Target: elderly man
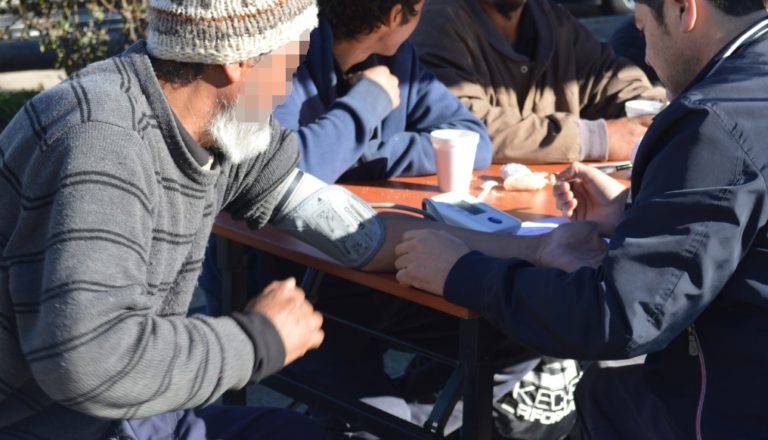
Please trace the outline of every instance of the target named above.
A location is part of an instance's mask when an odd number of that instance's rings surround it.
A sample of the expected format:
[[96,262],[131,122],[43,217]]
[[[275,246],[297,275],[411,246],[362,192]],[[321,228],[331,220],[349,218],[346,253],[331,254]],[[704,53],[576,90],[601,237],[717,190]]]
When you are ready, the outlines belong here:
[[[0,136],[0,314],[0,438],[90,439],[95,438],[318,438],[324,435],[306,419],[291,412],[248,408],[198,408],[214,402],[224,391],[240,388],[273,373],[322,342],[321,318],[290,279],[270,285],[244,312],[225,317],[185,317],[215,215],[222,208],[256,228],[269,222],[321,249],[345,265],[373,270],[393,268],[393,240],[414,220],[377,216],[366,204],[339,187],[327,185],[295,168],[299,155],[293,136],[270,119],[272,104],[287,93],[286,79],[302,54],[301,32],[315,27],[317,10],[313,0],[252,0],[176,1],[154,0],[150,3],[148,38],[118,56],[92,65],[26,104]],[[527,257],[549,254],[569,267],[582,257],[553,252],[559,239],[571,239],[571,231],[536,242],[511,239],[510,245]]]
[[[277,125],[262,119],[249,125],[233,119],[238,97],[265,77],[285,75],[286,64],[297,65],[300,31],[314,28],[317,10],[312,0],[223,2],[151,2],[147,38],[117,57],[94,64],[27,103],[0,136],[0,247],[0,437],[90,439],[127,435],[141,439],[174,434],[188,438],[222,437],[319,438],[323,433],[299,414],[278,410],[214,408],[198,412],[182,410],[209,404],[227,390],[240,388],[276,371],[322,342],[321,319],[292,280],[273,284],[243,312],[226,318],[185,317],[214,215],[223,206],[257,226],[264,223],[275,211],[277,188],[293,171],[298,152]],[[286,91],[262,87],[256,93],[263,100]]]
[[637,0],[636,25],[644,34],[647,46],[646,59],[669,90],[674,101],[655,119],[639,148],[630,190],[590,168],[577,163],[563,175],[556,192],[561,210],[576,218],[602,222],[614,230],[608,254],[598,269],[583,268],[571,273],[532,267],[524,260],[490,258],[449,237],[440,242],[430,232],[411,232],[399,247],[399,280],[443,295],[451,301],[479,310],[514,339],[544,353],[586,359],[624,358],[649,353],[643,366],[588,371],[577,391],[577,403],[588,438],[768,438],[764,401],[768,383],[761,379],[768,367],[768,354],[763,348],[768,327],[768,150],[764,147],[768,132],[763,113],[768,104],[768,17],[763,0]]
[[642,70],[615,56],[607,44],[600,43],[589,31],[560,6],[546,0],[432,0],[424,8],[424,17],[411,38],[425,66],[432,70],[469,109],[486,124],[494,147],[494,162],[501,163],[512,161],[532,163],[570,162],[576,160],[625,160],[630,158],[634,144],[644,133],[649,120],[624,118],[623,102],[635,98],[665,99],[664,90],[652,88]]

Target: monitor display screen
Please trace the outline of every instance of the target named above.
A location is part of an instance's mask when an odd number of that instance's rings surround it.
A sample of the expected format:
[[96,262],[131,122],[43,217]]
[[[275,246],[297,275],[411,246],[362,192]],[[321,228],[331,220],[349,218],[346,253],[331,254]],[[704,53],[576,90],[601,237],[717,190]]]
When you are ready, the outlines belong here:
[[455,207],[459,208],[472,215],[477,215],[482,214],[485,212],[478,207],[463,200],[458,200],[451,203]]

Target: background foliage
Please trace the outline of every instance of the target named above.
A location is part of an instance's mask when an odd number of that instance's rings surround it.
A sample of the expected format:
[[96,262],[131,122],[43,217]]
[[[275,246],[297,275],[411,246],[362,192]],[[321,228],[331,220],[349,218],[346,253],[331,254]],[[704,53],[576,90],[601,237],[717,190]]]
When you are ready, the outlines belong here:
[[24,104],[28,100],[38,93],[38,91],[0,91],[0,132],[8,123]]
[[62,68],[69,74],[92,62],[106,57],[110,49],[119,50],[128,46],[144,36],[146,27],[146,12],[148,0],[85,0],[81,1],[63,0],[0,0],[0,13],[12,14],[18,17],[22,29],[5,29],[1,38],[39,38],[41,52],[47,49],[55,50],[57,57],[56,68]]

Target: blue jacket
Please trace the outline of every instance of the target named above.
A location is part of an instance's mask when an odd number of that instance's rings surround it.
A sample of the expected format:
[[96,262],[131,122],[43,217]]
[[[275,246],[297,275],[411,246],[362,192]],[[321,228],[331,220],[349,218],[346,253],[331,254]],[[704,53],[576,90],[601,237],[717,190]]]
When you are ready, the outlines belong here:
[[[524,261],[494,259],[475,252],[463,256],[453,268],[445,284],[445,298],[478,310],[516,340],[543,353],[567,358],[596,359],[623,358],[648,353],[644,376],[650,390],[666,408],[680,438],[695,438],[697,408],[704,390],[701,427],[703,438],[768,438],[768,407],[764,401],[768,391],[768,150],[768,32],[750,40],[715,68],[725,52],[721,52],[668,108],[657,116],[640,146],[632,177],[631,198],[600,268],[583,268],[572,273],[546,268],[536,268]],[[628,417],[618,407],[617,416]]]
[[273,112],[282,126],[298,133],[301,152],[300,168],[329,183],[339,180],[384,179],[395,176],[434,174],[435,170],[434,157],[429,135],[430,131],[439,128],[458,128],[476,131],[481,135],[474,167],[480,169],[490,166],[492,153],[491,145],[484,125],[474,116],[418,61],[415,51],[410,43],[404,43],[393,57],[376,56],[372,61],[376,64],[386,65],[399,80],[401,105],[392,112],[390,99],[384,90],[371,80],[363,79],[341,96],[338,95],[339,78],[332,50],[333,38],[329,23],[321,19],[320,26],[312,32],[307,59],[300,65],[293,79],[293,91],[286,101]]

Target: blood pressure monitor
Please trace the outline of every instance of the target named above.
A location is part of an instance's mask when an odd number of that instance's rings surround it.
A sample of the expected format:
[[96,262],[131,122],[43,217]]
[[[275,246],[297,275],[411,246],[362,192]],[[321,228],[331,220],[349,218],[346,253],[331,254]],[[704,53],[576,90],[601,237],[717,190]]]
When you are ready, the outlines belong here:
[[422,200],[423,209],[444,223],[469,229],[485,232],[499,232],[516,233],[522,225],[520,220],[473,197],[465,194],[450,192]]

